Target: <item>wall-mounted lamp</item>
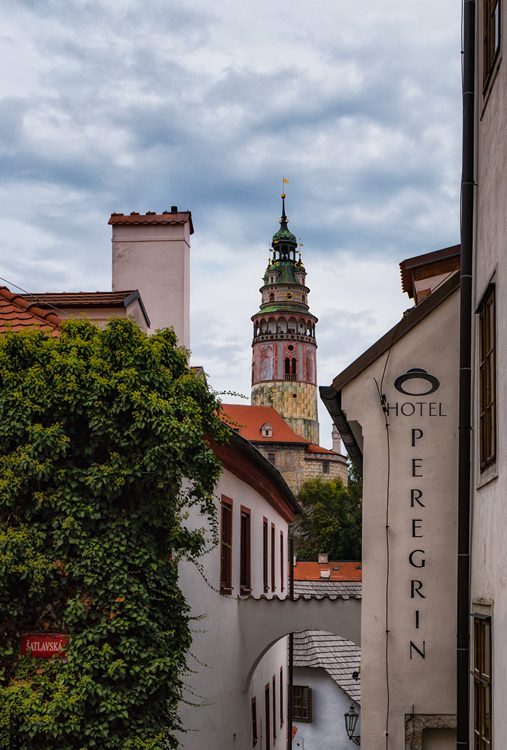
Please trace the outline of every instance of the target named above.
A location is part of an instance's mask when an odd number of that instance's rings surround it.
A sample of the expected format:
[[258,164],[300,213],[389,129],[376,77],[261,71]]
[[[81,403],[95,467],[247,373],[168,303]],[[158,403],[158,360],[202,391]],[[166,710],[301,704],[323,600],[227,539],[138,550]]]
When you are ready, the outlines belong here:
[[357,724],[359,718],[359,714],[355,710],[354,705],[351,705],[349,712],[345,713],[344,715],[346,731],[350,741],[357,745],[360,745],[360,736],[354,734]]

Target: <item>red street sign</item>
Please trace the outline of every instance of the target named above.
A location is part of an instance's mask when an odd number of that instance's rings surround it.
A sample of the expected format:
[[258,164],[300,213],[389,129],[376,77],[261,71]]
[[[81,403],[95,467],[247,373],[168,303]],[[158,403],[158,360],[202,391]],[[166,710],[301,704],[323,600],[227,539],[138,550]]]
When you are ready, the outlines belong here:
[[35,657],[40,658],[50,658],[56,655],[65,655],[65,646],[69,644],[67,635],[57,634],[46,634],[26,634],[21,639],[21,656],[30,653]]

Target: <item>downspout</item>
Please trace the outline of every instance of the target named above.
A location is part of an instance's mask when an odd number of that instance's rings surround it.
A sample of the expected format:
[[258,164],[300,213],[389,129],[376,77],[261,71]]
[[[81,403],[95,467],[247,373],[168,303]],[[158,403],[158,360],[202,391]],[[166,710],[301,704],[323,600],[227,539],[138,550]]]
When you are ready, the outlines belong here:
[[[294,635],[291,631],[289,635],[288,673],[288,688],[287,692],[288,700],[288,712],[287,731],[288,729],[287,746],[288,750],[292,750],[293,716],[293,666],[294,644]],[[294,601],[294,541],[292,537],[289,540],[289,600]]]
[[457,750],[468,750],[469,746],[470,696],[469,680],[470,660],[470,547],[471,463],[471,388],[472,344],[472,295],[474,204],[474,128],[475,106],[475,0],[463,0],[463,152],[461,198],[460,358],[459,381],[459,469],[458,492],[458,550],[457,591]]

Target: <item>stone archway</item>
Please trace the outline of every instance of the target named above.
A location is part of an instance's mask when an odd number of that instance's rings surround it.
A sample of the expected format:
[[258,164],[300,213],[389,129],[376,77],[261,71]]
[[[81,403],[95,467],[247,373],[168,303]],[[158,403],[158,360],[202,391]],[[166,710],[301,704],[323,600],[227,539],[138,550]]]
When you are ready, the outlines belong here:
[[239,621],[242,643],[243,667],[243,690],[247,690],[254,672],[261,659],[273,644],[291,632],[310,629],[319,630],[326,630],[337,634],[360,645],[361,615],[361,598],[341,597],[332,599],[328,597],[306,599],[300,598],[296,600],[271,598],[256,598],[239,599]]

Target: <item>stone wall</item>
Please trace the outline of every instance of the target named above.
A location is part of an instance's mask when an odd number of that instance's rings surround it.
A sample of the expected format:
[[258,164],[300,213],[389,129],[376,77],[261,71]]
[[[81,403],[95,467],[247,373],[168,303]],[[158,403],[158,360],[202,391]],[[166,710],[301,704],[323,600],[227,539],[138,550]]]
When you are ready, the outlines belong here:
[[[336,457],[329,454],[307,454],[304,446],[293,446],[269,444],[256,444],[256,448],[268,459],[268,454],[275,454],[275,466],[280,472],[292,491],[297,495],[303,483],[311,479],[319,477],[326,481],[340,478],[347,486],[347,462],[345,457]],[[329,473],[323,473],[323,462],[328,463]]]

